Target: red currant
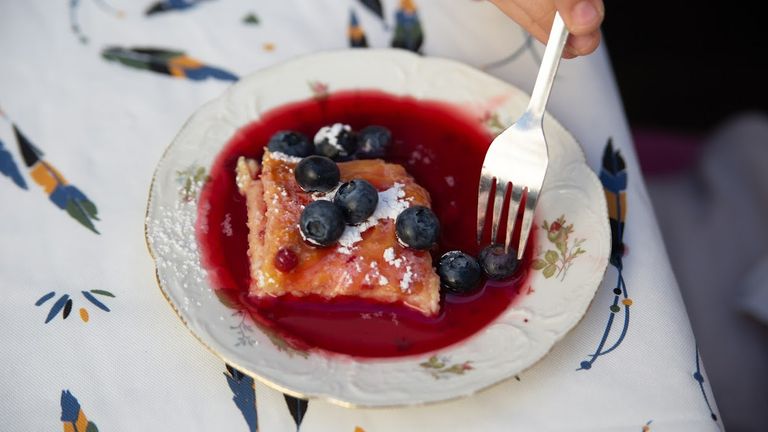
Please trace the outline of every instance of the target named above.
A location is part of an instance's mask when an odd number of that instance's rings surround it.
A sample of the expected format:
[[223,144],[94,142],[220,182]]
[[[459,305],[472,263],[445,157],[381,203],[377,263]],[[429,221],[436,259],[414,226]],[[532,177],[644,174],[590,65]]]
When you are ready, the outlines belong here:
[[298,265],[298,257],[295,252],[288,248],[280,248],[274,258],[274,265],[276,269],[284,273],[290,272],[292,270]]

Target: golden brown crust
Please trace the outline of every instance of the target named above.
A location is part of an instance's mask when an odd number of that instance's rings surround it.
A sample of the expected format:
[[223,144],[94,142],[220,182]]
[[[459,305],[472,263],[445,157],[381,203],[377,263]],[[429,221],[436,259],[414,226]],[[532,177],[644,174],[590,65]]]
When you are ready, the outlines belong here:
[[[329,298],[341,295],[362,297],[388,303],[400,301],[428,315],[437,314],[439,307],[439,279],[433,268],[429,252],[412,250],[399,245],[396,239],[394,219],[383,219],[362,233],[362,240],[349,247],[318,248],[306,244],[299,235],[298,222],[302,210],[313,198],[296,184],[293,172],[296,162],[282,157],[274,157],[267,151],[262,162],[260,180],[249,181],[244,190],[248,206],[249,246],[252,280],[249,294],[256,296],[277,296],[289,293],[298,296],[316,294]],[[402,166],[378,160],[362,160],[339,163],[342,181],[358,178],[367,179],[381,192],[393,187],[402,187],[404,194],[401,198],[411,205],[430,205],[429,193],[416,183]],[[291,272],[281,273],[274,265],[273,259],[280,248],[289,248],[299,257],[299,264]]]

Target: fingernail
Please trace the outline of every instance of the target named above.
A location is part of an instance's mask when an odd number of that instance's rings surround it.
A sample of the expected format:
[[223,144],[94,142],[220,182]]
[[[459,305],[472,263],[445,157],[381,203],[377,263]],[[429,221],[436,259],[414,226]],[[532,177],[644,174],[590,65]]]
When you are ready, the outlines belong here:
[[576,25],[581,26],[585,26],[593,24],[599,17],[599,14],[597,10],[591,2],[586,0],[577,3],[573,8],[572,13],[572,20]]

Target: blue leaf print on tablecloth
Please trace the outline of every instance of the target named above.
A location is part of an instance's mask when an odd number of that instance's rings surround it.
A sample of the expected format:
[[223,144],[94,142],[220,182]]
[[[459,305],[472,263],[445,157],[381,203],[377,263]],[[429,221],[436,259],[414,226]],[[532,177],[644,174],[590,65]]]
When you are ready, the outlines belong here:
[[25,181],[19,169],[10,152],[4,147],[4,143],[0,139],[0,173],[9,178],[19,187],[23,189],[28,189]]
[[364,48],[368,47],[367,39],[364,31],[360,24],[357,16],[353,9],[350,12],[350,21],[348,31],[349,41],[350,47],[357,48]]
[[290,413],[296,425],[296,430],[298,431],[301,424],[304,419],[306,412],[308,408],[308,402],[307,400],[294,397],[284,393],[284,398]]
[[172,11],[183,11],[191,8],[204,1],[205,0],[162,0],[153,4],[146,10],[145,14],[149,16],[160,13]]
[[384,16],[383,8],[380,0],[358,0],[363,6],[372,12],[378,17],[383,20]]
[[86,291],[82,291],[81,294],[90,302],[99,308],[107,312],[110,312],[110,309],[104,304],[94,297],[93,295]]
[[63,430],[66,432],[98,432],[98,428],[94,422],[88,420],[77,399],[73,396],[69,390],[63,390],[61,394],[60,404],[61,406],[61,415],[60,419],[63,424]]
[[695,350],[695,356],[696,370],[692,375],[695,381],[697,382],[702,395],[710,414],[710,418],[714,421],[718,421],[718,417],[713,410],[708,397],[704,386],[705,380],[701,370],[701,364],[698,346],[696,343]]
[[231,366],[227,364],[226,367],[227,372],[224,373],[228,384],[233,394],[233,401],[242,414],[248,426],[250,432],[255,432],[258,428],[258,421],[254,383],[253,378],[243,373]]
[[[64,308],[65,304],[67,304],[69,300],[69,295],[64,294],[56,301],[50,310],[46,318],[45,323],[50,322],[58,313],[60,311]],[[39,299],[36,304],[41,302]]]
[[392,47],[405,49],[419,53],[424,40],[424,36],[421,24],[416,7],[413,0],[401,0],[395,15],[395,27],[394,36],[391,43]]
[[[69,316],[73,308],[74,304],[73,299],[67,294],[63,294],[51,307],[45,321],[46,324],[53,320],[59,312],[62,312],[62,319],[66,320]],[[84,291],[81,292],[84,298],[105,312],[110,312],[110,309],[92,294],[96,294],[101,296],[115,298],[115,295],[110,292],[105,290],[93,289],[88,292]],[[56,296],[55,291],[51,291],[38,299],[34,304],[36,306],[41,306]],[[86,307],[79,307],[79,313],[80,317],[83,322],[87,323],[91,317]]]
[[93,222],[99,220],[96,206],[79,188],[69,184],[62,174],[49,163],[43,159],[43,152],[34,146],[14,123],[13,129],[20,152],[32,178],[44,191],[49,197],[50,201],[60,209],[65,211],[74,219],[94,233],[99,234]]
[[[617,277],[615,286],[612,291],[614,298],[609,310],[608,319],[602,336],[594,353],[589,355],[589,359],[581,362],[577,370],[589,370],[600,356],[605,355],[618,348],[625,339],[629,328],[630,318],[630,308],[634,301],[629,297],[627,287],[623,275],[623,258],[625,247],[623,241],[625,221],[627,210],[626,190],[628,181],[625,162],[619,151],[614,149],[611,138],[609,139],[603,154],[601,171],[599,176],[604,189],[608,206],[609,219],[612,235],[610,262],[617,270]],[[615,318],[623,310],[624,320],[620,334],[614,343],[609,347],[605,349]]]
[[175,77],[198,81],[210,78],[226,81],[238,81],[238,76],[223,69],[207,65],[196,59],[186,55],[183,51],[156,48],[142,47],[127,48],[112,46],[103,49],[101,54],[104,59],[111,61],[116,61],[131,68],[142,69]]

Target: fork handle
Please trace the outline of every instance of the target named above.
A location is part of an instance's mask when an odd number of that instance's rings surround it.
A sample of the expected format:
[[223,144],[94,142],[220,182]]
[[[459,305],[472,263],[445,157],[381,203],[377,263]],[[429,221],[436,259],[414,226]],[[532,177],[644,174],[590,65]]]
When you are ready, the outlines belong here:
[[553,24],[540,66],[539,71],[534,86],[529,104],[526,110],[530,117],[540,122],[543,117],[546,106],[559,64],[562,54],[563,49],[569,33],[559,13],[555,12]]

